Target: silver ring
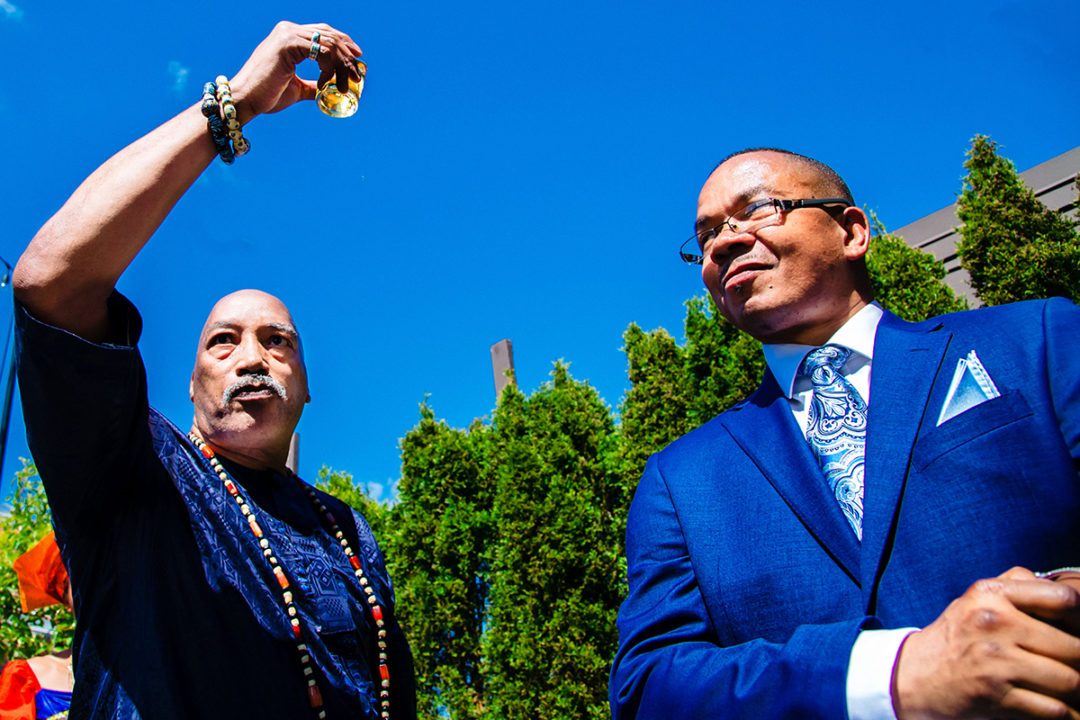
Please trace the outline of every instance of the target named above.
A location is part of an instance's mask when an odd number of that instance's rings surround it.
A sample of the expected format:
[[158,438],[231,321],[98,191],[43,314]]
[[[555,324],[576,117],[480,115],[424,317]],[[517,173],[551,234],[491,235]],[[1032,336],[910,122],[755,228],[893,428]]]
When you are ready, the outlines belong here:
[[321,35],[319,31],[314,31],[312,37],[311,36],[311,41],[313,44],[318,43],[319,39],[320,39]]
[[321,50],[321,46],[318,42],[313,42],[309,50],[309,55],[308,53],[310,59],[317,60]]

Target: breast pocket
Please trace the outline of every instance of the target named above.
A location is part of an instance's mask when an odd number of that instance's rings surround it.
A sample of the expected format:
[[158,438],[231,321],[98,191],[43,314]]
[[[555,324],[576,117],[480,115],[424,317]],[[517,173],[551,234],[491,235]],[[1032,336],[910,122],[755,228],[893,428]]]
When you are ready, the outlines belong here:
[[918,440],[913,450],[912,465],[917,472],[921,472],[945,455],[955,452],[966,453],[988,453],[995,455],[1007,450],[1006,446],[1024,442],[1021,436],[1034,430],[1033,424],[1021,422],[1033,415],[1031,408],[1022,394],[1015,389],[1000,396],[984,402],[971,408],[929,431]]

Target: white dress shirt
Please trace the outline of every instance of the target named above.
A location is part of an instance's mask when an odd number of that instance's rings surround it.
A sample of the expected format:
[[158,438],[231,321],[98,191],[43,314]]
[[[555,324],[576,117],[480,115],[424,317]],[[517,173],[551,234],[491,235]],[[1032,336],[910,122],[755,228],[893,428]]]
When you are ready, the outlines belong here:
[[[896,720],[891,697],[891,684],[893,667],[904,639],[919,628],[903,628],[894,630],[863,630],[858,636],[851,652],[846,684],[848,717],[852,720]],[[879,305],[873,303],[863,308],[845,323],[826,343],[840,345],[854,351],[840,371],[869,406],[874,340],[883,312]],[[804,358],[815,346],[792,344],[767,344],[762,347],[766,362],[788,400],[793,415],[804,436],[808,428],[812,387],[808,377],[798,377],[798,370]]]

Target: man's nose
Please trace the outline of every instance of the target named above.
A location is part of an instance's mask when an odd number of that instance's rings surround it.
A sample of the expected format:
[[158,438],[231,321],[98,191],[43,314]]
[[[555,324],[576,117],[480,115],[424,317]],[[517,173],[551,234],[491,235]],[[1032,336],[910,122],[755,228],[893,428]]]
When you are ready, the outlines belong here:
[[268,368],[265,355],[265,349],[256,337],[245,336],[242,340],[238,351],[237,375],[243,375],[257,373],[264,373]]
[[738,232],[728,231],[717,236],[706,248],[706,255],[715,263],[720,264],[735,255],[744,253],[756,243],[756,236],[749,232],[742,231]]

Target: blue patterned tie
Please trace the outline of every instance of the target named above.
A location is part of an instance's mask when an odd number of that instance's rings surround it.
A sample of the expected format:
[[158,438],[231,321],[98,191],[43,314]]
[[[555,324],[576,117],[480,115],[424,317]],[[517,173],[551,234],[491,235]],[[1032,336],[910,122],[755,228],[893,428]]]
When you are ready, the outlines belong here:
[[860,541],[862,532],[864,461],[868,406],[848,380],[838,372],[853,353],[850,349],[837,345],[827,345],[809,352],[803,362],[798,373],[809,378],[813,387],[806,437],[825,475],[827,482],[842,510]]

